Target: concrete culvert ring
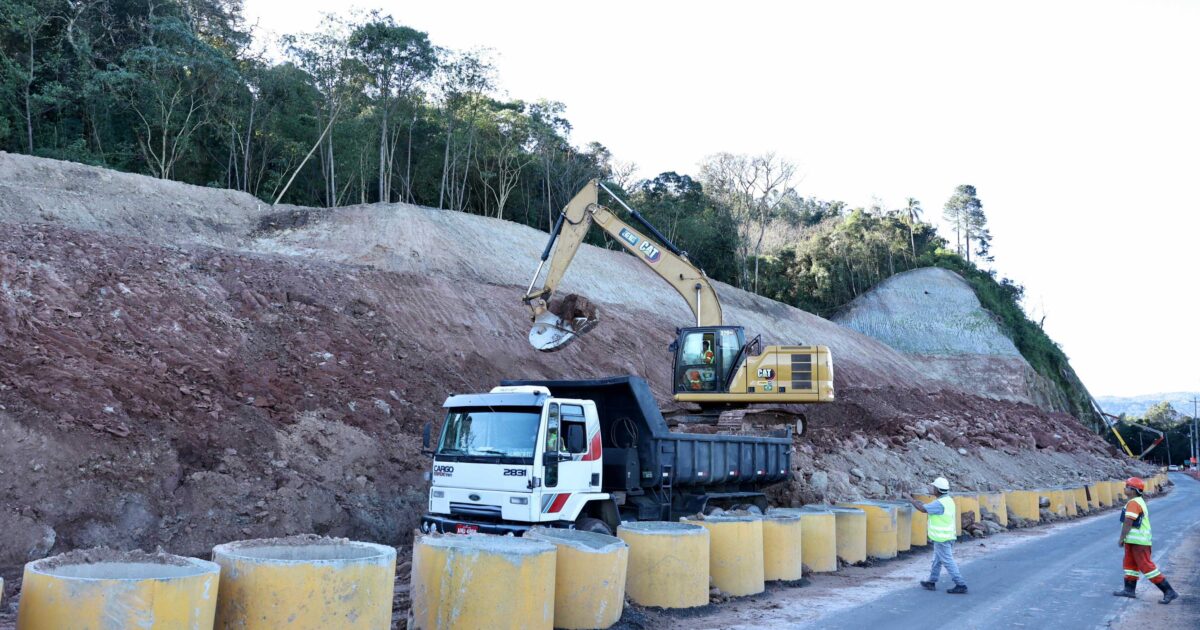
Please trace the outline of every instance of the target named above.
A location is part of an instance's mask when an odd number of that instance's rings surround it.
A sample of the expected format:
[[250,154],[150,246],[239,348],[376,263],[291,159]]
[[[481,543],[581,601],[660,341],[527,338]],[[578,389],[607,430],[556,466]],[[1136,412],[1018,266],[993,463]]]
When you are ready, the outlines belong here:
[[328,627],[361,628],[387,627],[391,619],[396,554],[394,548],[378,544],[315,536],[296,536],[287,538],[247,540],[219,545],[213,549],[213,559],[222,568],[217,610],[216,628],[245,628]]
[[548,542],[557,547],[554,598],[554,627],[570,630],[592,628],[608,628],[620,619],[624,605],[629,545],[621,539],[614,536],[585,531],[554,528],[535,527],[525,534],[526,538]]
[[37,628],[100,627],[210,627],[214,621],[216,602],[210,594],[217,589],[220,567],[213,562],[161,553],[91,549],[76,551],[28,563],[25,568],[19,614],[22,627]]

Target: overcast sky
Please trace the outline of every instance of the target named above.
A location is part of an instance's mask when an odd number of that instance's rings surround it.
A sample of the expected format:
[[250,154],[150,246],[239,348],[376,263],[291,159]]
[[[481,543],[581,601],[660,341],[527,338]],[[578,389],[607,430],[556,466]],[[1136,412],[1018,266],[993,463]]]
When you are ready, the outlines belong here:
[[1200,2],[1189,0],[986,2],[967,1],[711,2],[486,2],[440,1],[331,4],[322,0],[245,0],[246,17],[274,35],[312,30],[323,11],[380,8],[447,48],[493,48],[501,86],[512,98],[565,102],[577,145],[596,139],[648,177],[669,170],[695,174],[703,156],[720,151],[751,153],[773,151],[801,165],[800,194],[864,205],[877,197],[892,207],[916,196],[935,219],[956,184],[975,184],[990,222],[998,272],[1027,286],[1026,308],[1062,346],[1093,395],[1122,395],[1200,389],[1200,287],[1197,283],[1200,229]]

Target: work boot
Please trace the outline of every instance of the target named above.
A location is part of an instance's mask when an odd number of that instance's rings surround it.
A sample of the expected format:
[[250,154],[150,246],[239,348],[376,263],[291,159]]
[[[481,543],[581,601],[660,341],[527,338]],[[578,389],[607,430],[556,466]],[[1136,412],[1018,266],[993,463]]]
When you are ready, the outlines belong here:
[[966,585],[959,584],[948,590],[946,592],[950,594],[965,594],[969,591]]
[[1137,598],[1135,593],[1137,581],[1126,580],[1124,583],[1124,590],[1113,591],[1113,595],[1116,596],[1131,598]]
[[1156,585],[1163,593],[1163,597],[1159,603],[1162,604],[1168,604],[1178,597],[1178,593],[1171,587],[1168,581],[1165,579]]
[[930,581],[920,581],[920,585],[927,590],[931,591],[936,590],[936,582]]

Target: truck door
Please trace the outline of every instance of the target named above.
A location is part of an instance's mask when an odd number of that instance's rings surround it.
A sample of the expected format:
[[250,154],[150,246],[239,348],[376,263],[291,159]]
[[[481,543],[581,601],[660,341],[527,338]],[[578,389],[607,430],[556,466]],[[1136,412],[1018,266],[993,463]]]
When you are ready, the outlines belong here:
[[572,493],[600,492],[600,452],[599,425],[594,417],[589,425],[582,403],[551,401],[548,406],[543,460],[545,467],[544,475],[546,492],[543,502],[547,504],[543,514],[548,516],[560,511]]

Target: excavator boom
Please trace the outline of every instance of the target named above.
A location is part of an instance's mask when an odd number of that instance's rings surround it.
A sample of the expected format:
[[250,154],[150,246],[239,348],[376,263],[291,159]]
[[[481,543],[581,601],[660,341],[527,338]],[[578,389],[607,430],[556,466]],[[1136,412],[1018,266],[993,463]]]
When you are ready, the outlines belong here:
[[[580,335],[595,327],[595,315],[581,313],[551,312],[551,300],[592,224],[599,227],[668,283],[688,302],[698,326],[721,326],[722,314],[719,300],[707,276],[688,260],[687,254],[676,247],[647,221],[596,180],[592,180],[575,195],[560,214],[523,300],[531,309],[534,323],[529,339],[536,349],[548,352],[560,350]],[[601,187],[618,201],[644,229],[654,235],[657,243],[598,202]],[[541,288],[535,288],[548,261],[549,265]]]

